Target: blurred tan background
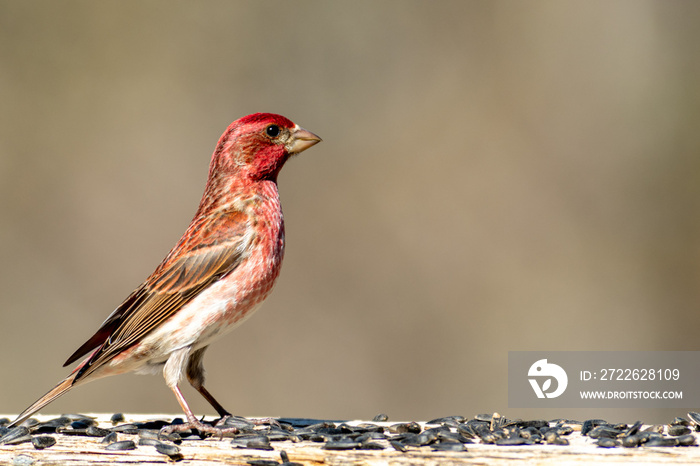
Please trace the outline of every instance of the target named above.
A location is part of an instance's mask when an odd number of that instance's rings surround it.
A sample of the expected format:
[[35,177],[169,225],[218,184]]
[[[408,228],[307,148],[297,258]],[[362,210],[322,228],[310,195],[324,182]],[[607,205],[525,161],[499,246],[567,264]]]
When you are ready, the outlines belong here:
[[[207,355],[208,387],[227,408],[241,415],[368,419],[383,411],[394,421],[498,411],[509,417],[602,417],[614,421],[666,422],[688,410],[523,410],[507,408],[507,351],[512,350],[697,350],[700,311],[700,3],[690,1],[456,2],[48,1],[0,2],[0,366],[0,413],[18,413],[69,372],[60,365],[155,267],[186,228],[200,199],[213,146],[230,121],[258,110],[281,113],[323,137],[324,142],[288,163],[279,180],[287,227],[287,253],[278,286],[262,310],[238,330],[214,344]],[[129,375],[100,380],[69,393],[43,412],[180,412],[162,378]],[[214,414],[210,407],[189,387],[185,393],[197,413]]]

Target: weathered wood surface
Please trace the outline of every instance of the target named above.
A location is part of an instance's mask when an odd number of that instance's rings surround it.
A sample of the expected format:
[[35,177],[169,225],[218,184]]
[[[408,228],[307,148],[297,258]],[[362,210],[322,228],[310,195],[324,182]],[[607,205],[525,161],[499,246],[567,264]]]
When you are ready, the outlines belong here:
[[[596,446],[593,440],[575,432],[567,437],[571,443],[567,446],[539,445],[527,446],[501,446],[482,444],[467,445],[467,452],[436,452],[427,447],[413,448],[409,447],[407,452],[396,451],[385,441],[378,441],[387,447],[383,450],[368,450],[332,451],[321,448],[322,444],[311,442],[273,442],[274,451],[267,451],[235,448],[231,444],[231,439],[186,440],[179,446],[183,457],[177,465],[243,465],[262,460],[281,462],[280,451],[285,450],[289,457],[289,461],[311,465],[331,464],[380,465],[449,465],[453,464],[502,465],[520,462],[543,465],[626,464],[644,465],[673,464],[700,464],[700,450],[697,446],[685,447],[652,447],[604,449]],[[138,446],[137,450],[123,451],[107,451],[99,438],[46,434],[56,438],[57,444],[45,450],[37,450],[29,443],[10,446],[0,445],[0,464],[31,465],[44,465],[57,464],[71,466],[81,466],[92,464],[132,465],[137,464],[161,464],[174,463],[170,458],[157,452],[153,446]],[[126,422],[139,422],[156,419],[170,420],[175,416],[161,415],[134,415],[126,417]],[[97,414],[101,427],[110,428],[109,415]],[[119,434],[119,440],[133,440],[138,444],[138,435]],[[57,416],[36,416],[41,421],[47,420]],[[381,423],[372,423],[389,426],[395,422]]]

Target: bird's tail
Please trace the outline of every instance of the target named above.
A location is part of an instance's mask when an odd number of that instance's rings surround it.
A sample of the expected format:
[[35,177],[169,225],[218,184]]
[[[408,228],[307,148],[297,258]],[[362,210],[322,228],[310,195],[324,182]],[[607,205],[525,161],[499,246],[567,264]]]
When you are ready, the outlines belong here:
[[18,426],[27,419],[44,407],[62,395],[73,387],[77,371],[75,371],[55,387],[21,413],[9,426],[10,427]]

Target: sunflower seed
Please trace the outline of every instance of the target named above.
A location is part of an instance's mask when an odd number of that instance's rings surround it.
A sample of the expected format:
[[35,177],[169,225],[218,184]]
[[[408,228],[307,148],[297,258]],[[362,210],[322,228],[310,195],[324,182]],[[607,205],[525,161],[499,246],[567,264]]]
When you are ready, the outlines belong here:
[[95,421],[90,420],[86,421],[80,420],[76,421],[72,421],[70,424],[70,427],[75,430],[86,430],[88,427],[96,425]]
[[473,426],[469,424],[461,424],[457,426],[457,431],[461,434],[465,436],[467,438],[475,438],[478,436],[473,428]]
[[559,440],[560,438],[556,430],[557,429],[552,429],[544,433],[543,437],[545,441],[549,444],[556,444]]
[[690,434],[691,432],[690,428],[686,426],[680,425],[673,425],[668,427],[668,435],[676,437],[679,436]]
[[426,424],[442,424],[444,423],[451,424],[463,422],[466,419],[462,416],[446,416],[448,417],[443,417],[434,419],[430,421],[426,422]]
[[643,431],[658,433],[660,434],[664,432],[664,426],[662,425],[652,425],[648,427]]
[[162,443],[159,440],[150,438],[140,438],[138,442],[139,447],[140,446],[155,446]]
[[33,438],[29,435],[23,435],[25,436],[16,437],[10,440],[5,441],[4,440],[3,445],[17,445],[23,443],[31,442]]
[[492,443],[496,442],[499,438],[503,438],[495,432],[491,432],[487,426],[482,424],[476,427],[476,433],[481,439],[483,443]]
[[608,423],[604,420],[600,419],[590,419],[592,420],[587,420],[583,422],[581,430],[581,435],[586,435],[594,428],[598,426],[607,424]]
[[108,444],[116,442],[118,439],[118,434],[115,432],[111,432],[102,439],[101,443],[104,444]]
[[652,447],[667,447],[678,446],[679,442],[678,438],[671,438],[667,437],[665,438],[658,438],[651,440],[644,444],[645,446]]
[[105,450],[115,451],[130,450],[134,450],[137,448],[135,443],[130,440],[123,440],[125,441],[120,441],[112,443],[106,446]]
[[495,445],[507,446],[528,445],[534,443],[530,440],[522,437],[508,437],[506,438],[499,439],[495,441]]
[[431,446],[432,451],[467,451],[466,447],[462,444],[457,442],[441,442]]
[[389,427],[389,432],[396,433],[404,433],[408,432],[413,433],[420,433],[422,429],[419,424],[415,422],[409,423],[403,423],[395,424]]
[[641,432],[640,432],[636,435],[639,435],[643,443],[650,442],[648,441],[665,438],[663,436],[663,435],[657,432],[654,432],[646,430]]
[[416,440],[421,446],[430,444],[436,441],[438,437],[438,431],[435,429],[428,429],[423,432],[417,435]]
[[621,441],[622,446],[627,448],[638,447],[642,442],[642,438],[640,435],[634,434],[622,438]]
[[239,417],[235,416],[227,417],[221,427],[226,428],[235,428],[242,432],[248,432],[254,430],[255,426],[256,425],[244,418]]
[[111,433],[111,431],[109,430],[100,428],[96,426],[89,426],[86,430],[86,435],[90,437],[104,437]]
[[156,451],[160,453],[168,456],[172,459],[182,457],[179,447],[172,445],[160,442],[158,442],[155,446]]
[[56,429],[56,433],[59,433],[64,435],[79,436],[87,436],[87,429],[84,428],[80,429],[76,429],[69,427],[60,427]]
[[620,443],[618,440],[611,438],[600,438],[597,443],[598,447],[608,448],[612,448],[616,447],[620,445]]
[[175,432],[167,434],[164,434],[159,432],[160,439],[162,439],[170,441],[174,443],[175,444],[180,445],[182,442],[182,433]]
[[401,452],[405,452],[408,450],[407,449],[401,442],[394,440],[390,440],[389,442],[392,447],[396,450]]
[[498,413],[494,413],[492,416],[490,426],[491,430],[493,431],[501,429],[504,425],[510,422],[510,421]]
[[620,430],[615,429],[605,426],[596,427],[588,433],[589,437],[594,439],[603,438],[615,438],[622,433]]
[[336,441],[330,441],[325,444],[323,448],[329,450],[346,450],[355,449],[360,447],[360,443],[353,441],[349,439],[341,439]]
[[0,439],[0,445],[7,444],[14,444],[10,443],[17,439],[29,436],[29,432],[30,432],[28,428],[23,426],[19,426],[9,429]]
[[35,436],[30,439],[35,449],[43,449],[48,448],[56,444],[56,439],[50,436]]
[[281,441],[292,440],[292,437],[296,437],[294,435],[288,432],[281,429],[275,428],[271,428],[267,435],[268,439],[271,441]]
[[138,432],[138,434],[139,438],[148,439],[159,439],[159,430],[141,429]]
[[364,450],[383,450],[384,446],[377,442],[373,442],[369,441],[371,442],[361,442],[360,445],[359,449]]
[[135,424],[121,424],[123,425],[118,425],[111,428],[110,430],[113,432],[117,432],[121,433],[135,435],[133,434],[138,434],[139,430],[138,426]]
[[263,450],[269,451],[274,450],[269,441],[265,436],[260,438],[251,440],[246,443],[246,448],[250,449]]
[[641,421],[638,421],[630,427],[625,431],[623,435],[625,436],[629,436],[634,435],[638,433],[643,424]]
[[545,427],[549,427],[549,422],[545,420],[534,420],[528,421],[518,420],[513,423],[521,428],[525,428],[532,427],[538,429]]
[[467,438],[458,432],[444,431],[440,431],[438,434],[438,439],[441,441],[455,441],[461,443],[473,443],[471,439]]
[[66,417],[59,417],[43,422],[39,423],[31,428],[33,433],[56,433],[57,428],[66,426],[71,423],[71,420]]
[[700,425],[700,413],[694,412],[693,413],[692,411],[687,413],[689,418],[692,423],[696,425]]
[[535,437],[541,437],[540,431],[534,427],[526,427],[528,428],[521,429],[519,433],[519,435],[523,437],[524,438],[529,439]]
[[178,423],[173,420],[173,422],[169,423],[163,420],[151,420],[144,422],[135,424],[138,429],[159,430],[167,426],[173,425],[177,425],[182,424],[182,422]]

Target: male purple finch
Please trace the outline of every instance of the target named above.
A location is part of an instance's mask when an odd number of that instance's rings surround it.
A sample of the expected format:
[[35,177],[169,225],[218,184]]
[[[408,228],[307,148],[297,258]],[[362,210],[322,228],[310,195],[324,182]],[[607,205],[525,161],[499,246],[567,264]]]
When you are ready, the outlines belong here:
[[64,366],[87,356],[68,377],[20,414],[11,425],[18,425],[45,406],[75,386],[103,377],[130,372],[155,373],[162,370],[166,383],[174,393],[187,418],[184,428],[195,428],[202,432],[218,432],[214,428],[199,421],[189,407],[178,386],[183,376],[213,407],[222,418],[231,415],[204,387],[203,355],[212,341],[239,325],[254,312],[269,294],[279,274],[284,251],[284,224],[277,186],[278,173],[289,157],[305,150],[322,140],[281,115],[258,113],[234,121],[222,135],[212,156],[205,190],[195,215],[183,236],[151,275],[112,312],[93,336],[70,356]]

